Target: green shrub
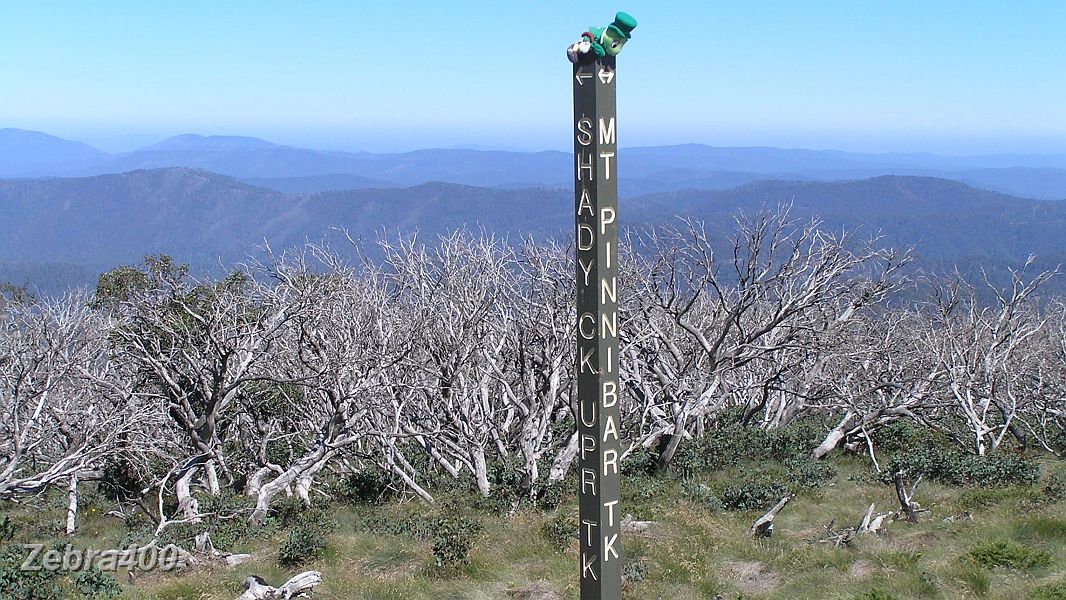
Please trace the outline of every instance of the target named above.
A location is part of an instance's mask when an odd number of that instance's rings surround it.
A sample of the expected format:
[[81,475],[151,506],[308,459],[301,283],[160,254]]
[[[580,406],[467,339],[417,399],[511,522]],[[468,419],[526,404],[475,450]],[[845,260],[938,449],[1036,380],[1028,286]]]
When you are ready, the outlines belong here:
[[17,524],[7,515],[0,515],[0,544],[13,540],[17,532],[18,528]]
[[728,510],[759,510],[768,508],[789,493],[789,487],[762,477],[753,477],[744,482],[727,485],[722,491],[720,495],[723,506]]
[[533,487],[532,494],[532,499],[535,505],[538,509],[547,511],[554,510],[560,506],[566,499],[569,495],[569,491],[571,487],[571,482],[566,480],[549,483],[544,483]]
[[[624,458],[621,464],[620,472],[623,478],[644,475],[650,475],[655,473],[658,459],[656,453],[648,449],[641,448],[632,452]],[[678,451],[687,450],[687,448],[684,444]]]
[[[818,424],[805,421],[798,421],[781,428],[767,429],[742,425],[738,422],[727,419],[721,419],[698,440],[687,441],[681,444],[675,454],[671,465],[672,470],[683,477],[691,477],[698,474],[712,472],[738,463],[743,460],[783,462],[806,459],[824,436],[824,432]],[[653,454],[636,461],[650,471],[654,469],[655,459]]]
[[480,523],[474,519],[463,515],[457,511],[448,511],[448,514],[439,517],[434,524],[433,551],[437,566],[443,568],[451,568],[468,563],[468,555],[473,547],[481,528]]
[[343,500],[352,504],[378,505],[386,501],[392,496],[396,486],[394,478],[378,470],[365,470],[349,474],[341,480],[337,487],[337,495]]
[[808,459],[795,459],[785,462],[785,475],[790,484],[801,490],[813,490],[821,487],[835,478],[837,474],[836,468],[831,464],[827,462]]
[[1041,497],[1044,502],[1053,503],[1066,499],[1066,472],[1060,471],[1050,473],[1045,480],[1041,488]]
[[968,556],[975,562],[987,568],[1003,567],[1018,570],[1031,570],[1035,568],[1049,566],[1052,561],[1051,554],[1044,550],[1031,548],[1009,541],[996,540],[979,544],[970,549]]
[[20,568],[27,555],[26,549],[16,545],[0,546],[0,597],[4,600],[62,600],[64,596],[57,572],[45,570],[25,571]]
[[1059,582],[1059,583],[1042,586],[1036,588],[1029,593],[1026,600],[1066,600],[1066,582]]
[[98,488],[105,497],[118,502],[124,502],[139,497],[140,491],[150,485],[144,480],[130,461],[125,458],[115,458],[105,463],[101,471],[101,478]]
[[301,565],[321,557],[326,545],[326,541],[321,529],[307,524],[298,524],[291,530],[279,549],[278,562],[284,566],[296,566]]
[[577,518],[567,512],[563,512],[544,522],[541,528],[541,535],[551,544],[553,548],[559,551],[564,551],[569,548],[573,540],[577,539],[580,532],[580,530]]
[[307,510],[306,505],[298,498],[293,496],[278,498],[271,502],[268,512],[268,517],[275,526],[283,529],[291,527],[296,524]]
[[651,476],[637,476],[633,477],[623,477],[621,483],[621,493],[623,500],[627,504],[633,502],[644,502],[664,496],[667,491],[667,485],[665,481],[657,477]]
[[923,427],[911,420],[900,420],[878,428],[870,434],[878,453],[893,454],[908,451],[916,447],[947,446],[937,439],[935,433],[928,428]]
[[1028,486],[1033,485],[1039,480],[1039,465],[1023,457],[1001,453],[983,456],[972,455],[954,449],[937,446],[926,446],[913,449],[906,453],[895,456],[884,471],[884,481],[890,482],[896,473],[901,471],[911,480],[923,476],[947,485],[962,486],[1003,487],[1014,485]]
[[87,598],[115,598],[121,595],[122,590],[117,581],[111,574],[103,572],[96,568],[92,568],[75,573],[73,579],[74,589]]
[[682,483],[682,488],[686,496],[695,503],[713,511],[723,511],[725,507],[722,501],[710,486],[705,484],[688,480]]

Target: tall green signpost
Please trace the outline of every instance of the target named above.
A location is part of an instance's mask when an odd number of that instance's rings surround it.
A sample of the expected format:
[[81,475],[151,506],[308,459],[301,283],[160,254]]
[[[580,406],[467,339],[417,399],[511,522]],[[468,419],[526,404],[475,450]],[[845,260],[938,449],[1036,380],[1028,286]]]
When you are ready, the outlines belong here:
[[573,65],[576,245],[578,426],[579,440],[580,562],[580,600],[620,600],[621,594],[620,483],[619,353],[617,300],[618,296],[616,58],[637,22],[628,14],[619,12],[612,24],[604,28],[591,28],[566,52]]

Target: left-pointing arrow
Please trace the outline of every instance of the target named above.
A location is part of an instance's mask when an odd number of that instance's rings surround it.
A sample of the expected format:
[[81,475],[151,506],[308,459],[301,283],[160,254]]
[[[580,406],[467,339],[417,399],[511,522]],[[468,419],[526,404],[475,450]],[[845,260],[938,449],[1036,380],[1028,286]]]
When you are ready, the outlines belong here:
[[580,86],[584,84],[583,79],[588,79],[592,77],[592,75],[588,73],[579,73],[574,76]]
[[614,75],[614,71],[602,66],[598,74],[600,79],[601,83],[605,84],[609,84],[613,79]]

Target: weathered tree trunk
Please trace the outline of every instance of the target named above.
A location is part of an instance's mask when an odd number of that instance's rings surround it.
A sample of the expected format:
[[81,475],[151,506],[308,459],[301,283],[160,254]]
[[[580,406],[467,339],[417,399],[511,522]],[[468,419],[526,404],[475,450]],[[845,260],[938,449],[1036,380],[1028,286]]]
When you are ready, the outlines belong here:
[[[280,474],[273,480],[260,486],[256,498],[256,506],[251,516],[252,521],[261,524],[265,521],[270,503],[276,495],[287,489],[295,483],[297,495],[309,506],[310,500],[306,490],[310,484],[310,480],[332,457],[332,453],[321,446],[318,450],[296,461],[291,467]],[[300,489],[301,482],[304,482],[307,487]]]
[[902,472],[897,472],[894,477],[894,483],[897,496],[901,506],[900,512],[908,522],[918,523],[918,514],[922,512],[918,503],[912,499],[917,487],[921,480],[920,475],[909,492],[905,488]]
[[668,436],[665,444],[658,457],[657,466],[658,470],[664,470],[669,467],[684,437],[687,418],[686,414],[679,414],[675,420],[672,434]]
[[484,450],[479,447],[475,447],[471,452],[472,464],[478,489],[482,496],[487,497],[491,494],[491,488],[487,476],[487,465]]
[[309,496],[309,490],[312,483],[312,476],[309,474],[305,474],[296,479],[295,490],[297,496],[306,508],[311,506],[311,500]]
[[213,460],[204,464],[204,481],[209,493],[213,496],[217,496],[221,493],[217,471]]
[[549,471],[548,482],[553,483],[564,479],[577,455],[578,449],[578,435],[576,430],[570,437],[566,445],[560,449],[555,458]]
[[175,486],[175,491],[178,502],[178,506],[184,517],[193,523],[197,523],[201,522],[198,500],[191,494],[190,484],[193,477],[198,470],[198,467],[192,467],[187,470],[185,474],[176,481]]
[[391,470],[400,477],[406,485],[427,502],[432,503],[435,501],[432,495],[419,485],[404,469],[392,462],[389,463]]
[[284,600],[310,594],[314,588],[322,582],[321,572],[315,571],[307,571],[294,576],[279,588],[267,585],[261,578],[254,576],[247,577],[245,584],[246,591],[235,600]]
[[782,509],[796,496],[793,492],[784,497],[772,508],[752,525],[750,532],[753,537],[771,537],[773,530],[773,520]]
[[821,443],[812,451],[811,456],[813,459],[817,460],[822,458],[837,447],[846,435],[851,421],[855,416],[853,412],[848,411],[838,425],[830,431]]
[[244,491],[246,496],[257,496],[264,483],[266,477],[271,473],[276,471],[269,467],[264,466],[260,468],[247,480]]
[[78,490],[77,492],[78,481],[76,473],[70,476],[68,491],[68,507],[66,519],[65,530],[66,535],[70,536],[74,534],[76,530],[76,522],[78,507]]

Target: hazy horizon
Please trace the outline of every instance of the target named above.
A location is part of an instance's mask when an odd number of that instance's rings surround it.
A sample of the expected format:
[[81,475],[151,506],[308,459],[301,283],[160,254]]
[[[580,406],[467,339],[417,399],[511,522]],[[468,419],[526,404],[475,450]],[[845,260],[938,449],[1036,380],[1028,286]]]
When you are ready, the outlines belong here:
[[[439,143],[387,143],[369,144],[357,138],[325,138],[313,135],[289,134],[274,135],[239,131],[179,131],[151,134],[64,134],[60,131],[40,130],[0,122],[0,129],[8,128],[37,132],[64,139],[85,143],[99,150],[114,154],[138,150],[178,136],[189,135],[256,138],[279,145],[326,151],[385,153],[398,153],[429,149],[466,149],[532,153],[546,151],[568,152],[572,149],[561,144],[554,147],[543,147],[455,141],[441,137]],[[845,140],[837,144],[829,143],[804,145],[803,138],[784,136],[734,136],[711,140],[672,139],[642,143],[630,139],[620,147],[650,147],[694,144],[722,148],[775,148],[789,150],[835,151],[863,154],[931,154],[947,157],[983,156],[1003,154],[1058,156],[1066,154],[1066,146],[1027,144],[1022,140],[1016,140],[1012,143],[995,145],[990,141],[960,145],[955,152],[941,144],[918,146],[901,139],[898,143],[849,143]]]
[[624,2],[544,3],[535,8],[474,2],[457,5],[341,2],[165,5],[127,3],[93,6],[70,2],[0,5],[0,64],[7,88],[19,92],[0,96],[0,126],[41,131],[115,152],[133,149],[182,133],[253,136],[292,146],[383,152],[469,145],[530,151],[569,148],[571,84],[564,48],[588,26],[606,24],[617,9],[630,11],[640,22],[618,65],[620,143],[629,146],[699,143],[714,146],[763,146],[873,152],[928,152],[946,155],[1015,153],[1066,154],[1066,88],[1054,74],[1066,72],[1066,46],[1060,33],[1066,22],[1066,5],[1045,1],[1012,5],[910,1],[870,6],[837,1],[800,6],[776,1],[742,6],[679,2],[666,7],[642,0]]

